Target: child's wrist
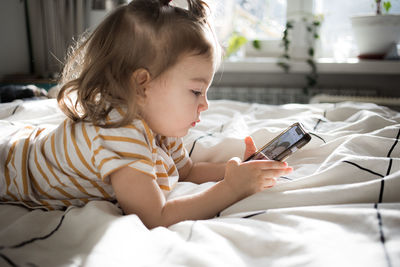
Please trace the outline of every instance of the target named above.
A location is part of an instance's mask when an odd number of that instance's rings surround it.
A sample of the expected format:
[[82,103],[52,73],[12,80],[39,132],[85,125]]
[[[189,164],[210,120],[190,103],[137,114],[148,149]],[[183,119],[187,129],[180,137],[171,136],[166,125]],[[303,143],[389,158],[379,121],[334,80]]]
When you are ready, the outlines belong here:
[[239,201],[247,196],[247,195],[242,192],[236,188],[225,178],[219,182],[224,188],[227,193],[233,200],[235,202]]

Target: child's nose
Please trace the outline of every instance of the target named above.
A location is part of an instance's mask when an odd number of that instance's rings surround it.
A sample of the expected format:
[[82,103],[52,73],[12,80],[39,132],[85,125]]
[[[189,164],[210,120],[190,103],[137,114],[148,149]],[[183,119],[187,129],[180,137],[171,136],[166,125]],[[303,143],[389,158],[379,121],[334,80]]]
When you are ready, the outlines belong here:
[[207,97],[208,96],[204,96],[204,98],[203,96],[200,105],[199,103],[198,111],[199,113],[208,109],[209,105],[209,103]]

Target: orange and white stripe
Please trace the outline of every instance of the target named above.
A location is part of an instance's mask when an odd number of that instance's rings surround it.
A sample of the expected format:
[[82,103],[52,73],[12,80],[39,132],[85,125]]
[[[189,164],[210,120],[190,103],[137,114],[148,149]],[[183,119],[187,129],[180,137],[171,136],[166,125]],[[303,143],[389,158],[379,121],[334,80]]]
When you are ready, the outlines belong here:
[[[7,142],[1,141],[0,151],[6,157],[0,170],[5,179],[0,179],[0,196],[2,201],[15,202],[21,202],[30,207],[44,207],[48,209],[61,209],[71,205],[81,206],[91,200],[100,199],[104,200],[115,201],[115,196],[109,181],[109,175],[118,169],[127,166],[146,174],[156,180],[162,190],[166,195],[175,186],[179,178],[178,169],[186,164],[188,156],[180,138],[174,138],[158,136],[154,134],[144,121],[138,119],[128,126],[117,128],[101,128],[85,122],[76,123],[66,119],[62,124],[52,130],[29,127],[25,127],[12,136]],[[122,111],[112,111],[108,119],[119,119]]]

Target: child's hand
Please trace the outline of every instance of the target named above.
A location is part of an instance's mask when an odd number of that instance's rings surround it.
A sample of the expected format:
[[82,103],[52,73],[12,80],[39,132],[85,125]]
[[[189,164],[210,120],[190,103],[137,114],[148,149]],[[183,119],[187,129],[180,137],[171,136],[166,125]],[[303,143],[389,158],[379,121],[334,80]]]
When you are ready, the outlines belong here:
[[248,136],[244,139],[246,147],[245,149],[244,156],[243,160],[245,160],[255,153],[257,150],[257,149],[252,138],[253,137]]
[[[274,186],[276,182],[276,178],[289,173],[292,172],[292,168],[288,166],[286,162],[282,162],[270,160],[260,160],[244,162],[241,162],[239,158],[233,158],[228,161],[225,172],[224,181],[237,195],[239,199],[240,199]],[[246,159],[256,152],[256,148],[251,137],[246,137],[245,139],[246,149],[244,155],[244,159]]]
[[271,160],[258,160],[245,162],[241,162],[239,158],[235,157],[228,161],[225,172],[224,181],[234,192],[237,196],[239,200],[255,193],[262,191],[275,185],[276,181],[276,178],[289,173],[292,172],[292,168],[288,166],[286,162],[275,161]]

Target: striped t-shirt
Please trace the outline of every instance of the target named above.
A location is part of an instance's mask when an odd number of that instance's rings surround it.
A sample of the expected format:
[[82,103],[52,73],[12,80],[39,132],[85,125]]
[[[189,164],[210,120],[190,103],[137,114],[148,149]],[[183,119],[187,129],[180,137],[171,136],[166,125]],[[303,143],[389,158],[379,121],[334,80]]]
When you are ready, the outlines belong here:
[[[160,136],[154,133],[143,120],[137,120],[126,126],[118,128],[107,128],[97,127],[87,122],[74,122],[67,119],[54,130],[30,127],[26,127],[14,134],[7,143],[0,146],[0,153],[5,153],[4,165],[0,168],[3,172],[0,181],[0,197],[2,202],[20,202],[31,208],[40,207],[50,209],[62,209],[69,205],[81,206],[91,200],[100,200],[117,201],[108,177],[111,173],[123,167],[128,166],[149,175],[149,179],[154,178],[166,196],[179,180],[178,170],[187,163],[188,155],[181,138]],[[117,119],[121,117],[120,111],[114,110],[110,113],[109,120]]]

